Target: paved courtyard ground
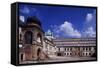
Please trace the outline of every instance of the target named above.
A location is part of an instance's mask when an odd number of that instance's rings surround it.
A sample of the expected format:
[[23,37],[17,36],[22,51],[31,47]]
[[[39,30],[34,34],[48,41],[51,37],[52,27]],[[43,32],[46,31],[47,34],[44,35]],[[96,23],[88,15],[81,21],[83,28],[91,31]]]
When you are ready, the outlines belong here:
[[52,62],[59,62],[70,61],[74,61],[87,60],[95,60],[97,58],[91,57],[64,57],[54,56],[50,58],[51,59],[37,61],[24,61],[19,63],[21,64],[34,63],[39,63]]

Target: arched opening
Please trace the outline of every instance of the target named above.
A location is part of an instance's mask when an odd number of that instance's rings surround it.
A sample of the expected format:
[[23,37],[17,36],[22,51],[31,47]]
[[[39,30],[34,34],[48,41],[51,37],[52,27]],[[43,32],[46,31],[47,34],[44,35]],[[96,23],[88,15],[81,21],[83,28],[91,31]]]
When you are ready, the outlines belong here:
[[41,51],[40,47],[37,51],[37,52],[38,57]]
[[61,53],[57,53],[57,56],[62,56],[62,54]]
[[37,36],[37,42],[41,43],[42,41],[42,37],[40,33],[38,33]]
[[24,36],[25,38],[25,43],[28,44],[32,44],[32,32],[31,31],[27,31]]
[[41,56],[41,51],[40,47],[37,51],[37,56],[38,58],[36,59],[40,60]]
[[23,54],[21,54],[21,61],[23,61]]

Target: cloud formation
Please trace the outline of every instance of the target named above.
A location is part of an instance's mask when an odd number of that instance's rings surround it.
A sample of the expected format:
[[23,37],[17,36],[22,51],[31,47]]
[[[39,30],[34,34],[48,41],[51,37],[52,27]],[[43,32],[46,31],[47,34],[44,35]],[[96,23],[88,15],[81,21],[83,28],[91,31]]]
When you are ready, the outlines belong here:
[[86,37],[95,37],[96,35],[96,33],[93,29],[93,27],[89,27],[84,33]]
[[86,16],[86,22],[91,22],[93,18],[93,14],[92,13],[88,13]]
[[70,22],[66,21],[64,23],[60,25],[60,31],[64,32],[65,37],[66,35],[72,37],[81,37],[81,33],[76,29],[74,29],[72,24]]
[[53,33],[54,32],[55,33],[55,37],[61,37],[59,36],[68,37],[75,37],[80,38],[81,36],[81,34],[77,29],[73,28],[73,26],[70,22],[66,21],[64,23],[58,26],[55,26]]
[[82,35],[85,37],[96,37],[96,32],[95,27],[96,21],[95,16],[95,12],[93,13],[87,13],[86,18],[86,20],[85,24],[86,22],[83,33]]

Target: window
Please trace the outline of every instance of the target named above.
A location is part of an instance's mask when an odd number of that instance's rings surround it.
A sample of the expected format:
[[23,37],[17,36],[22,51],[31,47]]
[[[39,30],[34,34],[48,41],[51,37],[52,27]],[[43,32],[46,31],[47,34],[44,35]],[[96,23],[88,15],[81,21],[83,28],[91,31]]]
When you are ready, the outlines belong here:
[[72,55],[72,53],[69,54]]
[[84,52],[83,55],[84,57]]
[[37,34],[37,42],[41,43],[42,39],[41,41],[41,34]]
[[89,51],[91,51],[91,47],[89,47]]
[[66,52],[66,47],[65,50]]
[[41,42],[40,37],[38,37],[37,40],[37,42]]
[[87,48],[86,46],[86,50],[87,52]]
[[28,44],[32,44],[32,32],[31,31],[27,31],[24,36],[25,38],[25,43]]
[[21,61],[23,61],[23,54],[21,54]]
[[86,55],[87,57],[87,52]]
[[69,55],[69,53],[66,54]]
[[68,51],[70,51],[70,48],[68,48]]
[[91,54],[92,53],[89,53],[89,57]]

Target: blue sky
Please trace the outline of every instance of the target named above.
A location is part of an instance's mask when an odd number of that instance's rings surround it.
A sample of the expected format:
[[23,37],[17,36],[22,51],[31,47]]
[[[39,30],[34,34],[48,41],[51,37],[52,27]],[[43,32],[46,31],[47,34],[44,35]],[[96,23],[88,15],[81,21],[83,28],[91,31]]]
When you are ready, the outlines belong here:
[[55,37],[73,38],[79,37],[77,38],[84,37],[95,37],[96,35],[96,18],[95,20],[96,16],[96,9],[94,8],[88,8],[72,7],[65,7],[49,6],[45,6],[41,5],[41,6],[36,5],[32,5],[20,4],[19,7],[19,16],[21,17],[19,17],[21,21],[23,21],[25,23],[26,18],[30,16],[37,16],[41,22],[42,23],[42,27],[45,32],[51,31]]

